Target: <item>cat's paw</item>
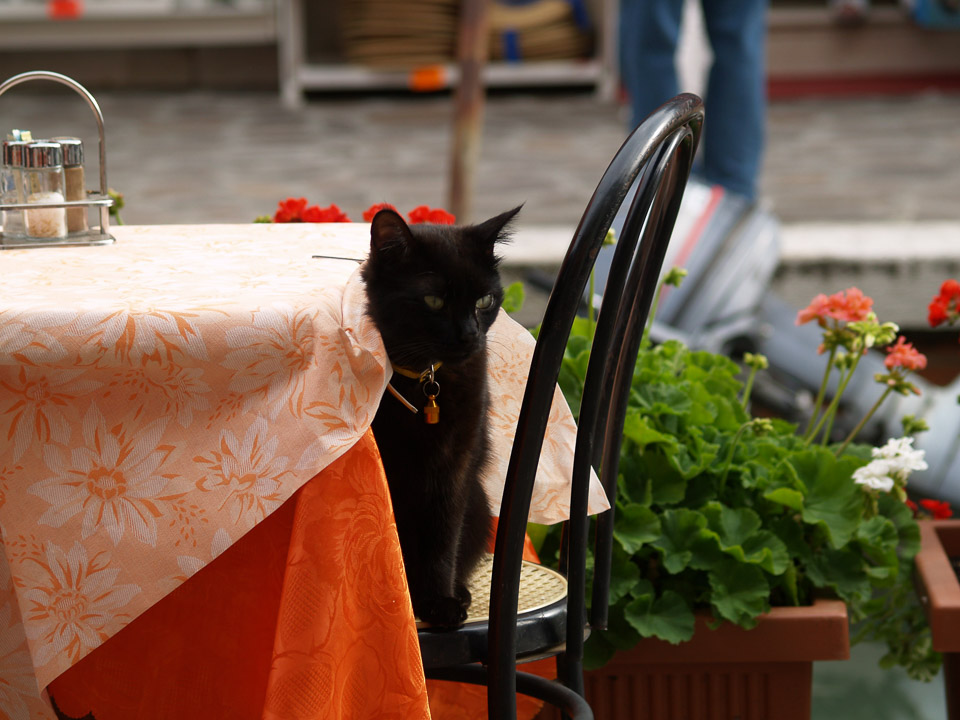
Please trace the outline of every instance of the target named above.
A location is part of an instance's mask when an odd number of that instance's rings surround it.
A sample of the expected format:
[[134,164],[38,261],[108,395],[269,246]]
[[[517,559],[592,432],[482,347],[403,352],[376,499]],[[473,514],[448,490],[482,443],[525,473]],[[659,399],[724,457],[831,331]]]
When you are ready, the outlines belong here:
[[438,597],[431,601],[423,604],[418,613],[419,618],[433,626],[452,628],[461,626],[467,617],[466,606],[456,597]]
[[454,591],[454,595],[457,600],[460,601],[465,611],[468,609],[472,602],[472,595],[466,585],[462,584],[457,584]]

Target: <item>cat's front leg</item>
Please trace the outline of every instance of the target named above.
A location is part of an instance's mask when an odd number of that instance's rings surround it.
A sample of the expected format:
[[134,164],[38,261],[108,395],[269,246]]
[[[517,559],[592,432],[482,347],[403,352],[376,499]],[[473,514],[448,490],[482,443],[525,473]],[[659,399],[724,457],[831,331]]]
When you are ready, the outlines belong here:
[[470,600],[469,591],[455,580],[456,566],[456,553],[453,547],[444,547],[437,544],[435,535],[432,543],[423,543],[420,547],[426,551],[412,566],[408,563],[408,576],[415,615],[422,620],[434,626],[445,627],[457,627],[462,625],[467,616],[467,610]]

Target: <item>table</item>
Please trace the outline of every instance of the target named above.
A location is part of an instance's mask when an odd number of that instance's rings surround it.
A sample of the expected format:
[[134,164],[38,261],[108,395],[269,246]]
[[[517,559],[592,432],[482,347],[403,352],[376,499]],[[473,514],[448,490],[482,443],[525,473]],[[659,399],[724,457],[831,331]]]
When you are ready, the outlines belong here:
[[[284,707],[309,699],[331,717],[358,717],[344,708],[367,707],[370,717],[416,717],[427,713],[416,637],[382,468],[368,429],[391,373],[379,335],[365,314],[363,286],[353,260],[365,256],[370,234],[365,224],[118,227],[116,245],[91,248],[14,250],[0,253],[0,489],[0,709],[12,717],[52,717],[42,690],[110,654],[126,645],[131,659],[149,653],[136,634],[171,601],[196,592],[194,610],[152,624],[212,626],[203,593],[236,588],[222,603],[238,612],[214,637],[228,662],[232,654],[224,637],[256,636],[268,662],[244,668],[233,684],[249,690],[253,716],[269,716],[288,663],[296,673],[314,672],[314,684],[353,701],[287,694]],[[496,354],[489,377],[496,403],[491,415],[497,460],[484,483],[496,509],[533,340],[503,313],[490,331]],[[538,475],[531,520],[550,524],[566,517],[575,426],[558,390]],[[325,655],[354,669],[354,675],[319,678],[319,666],[292,660]],[[251,607],[279,619],[266,628],[243,622]],[[276,548],[282,562],[271,565],[256,553],[260,546]],[[593,482],[591,510],[607,507],[601,486]],[[122,681],[130,663],[112,668]],[[201,673],[197,687],[215,684]]]

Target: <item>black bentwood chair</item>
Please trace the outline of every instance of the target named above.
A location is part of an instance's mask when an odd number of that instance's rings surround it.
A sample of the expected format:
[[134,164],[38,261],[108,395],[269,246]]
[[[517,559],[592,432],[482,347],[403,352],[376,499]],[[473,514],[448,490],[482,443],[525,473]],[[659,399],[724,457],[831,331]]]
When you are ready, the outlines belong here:
[[[517,692],[545,700],[576,720],[594,718],[583,696],[582,658],[584,641],[590,629],[606,627],[614,510],[599,515],[595,539],[593,589],[589,626],[586,620],[586,559],[589,522],[587,506],[591,466],[601,469],[605,492],[614,506],[620,446],[631,380],[641,337],[701,132],[704,106],[698,97],[684,93],[653,112],[627,139],[606,170],[578,225],[550,296],[532,361],[507,474],[493,558],[489,618],[467,623],[461,628],[443,633],[422,629],[419,636],[425,671],[428,678],[488,685],[488,718],[499,720],[515,720]],[[598,319],[580,410],[572,482],[571,516],[564,529],[561,570],[566,579],[566,592],[545,607],[518,611],[521,594],[522,552],[526,525],[540,452],[566,342],[597,254],[615,216],[637,176],[643,174],[619,238]],[[557,656],[558,682],[517,671],[517,662]],[[475,605],[488,592],[471,584]]]

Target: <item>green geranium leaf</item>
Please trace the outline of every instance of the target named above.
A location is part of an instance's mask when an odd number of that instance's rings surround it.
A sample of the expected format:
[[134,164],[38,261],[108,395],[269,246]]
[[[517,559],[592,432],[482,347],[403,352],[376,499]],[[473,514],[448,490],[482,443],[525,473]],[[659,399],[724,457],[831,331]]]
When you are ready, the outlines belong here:
[[802,512],[803,521],[812,524],[817,524],[824,528],[833,548],[841,548],[848,543],[860,524],[863,510],[862,490],[851,480],[853,471],[862,464],[860,460],[845,457],[838,459],[827,448],[817,447],[795,455],[789,461],[799,480],[807,489]]
[[907,561],[912,560],[920,548],[920,531],[919,526],[911,511],[905,504],[890,494],[885,494],[878,499],[878,508],[881,514],[890,519],[897,531],[899,540],[898,546],[900,558]]
[[693,611],[678,593],[667,590],[655,601],[651,593],[636,599],[624,608],[624,616],[629,623],[642,637],[656,637],[676,645],[693,637],[695,620]]
[[652,415],[682,415],[688,412],[691,406],[691,400],[685,388],[669,385],[653,384],[646,386],[642,386],[635,395],[640,405]]
[[[641,639],[641,635],[628,619],[626,610],[633,601],[628,601],[619,604],[609,612],[607,629],[603,634],[607,642],[618,650],[627,650],[636,645]],[[652,601],[653,593],[652,588],[643,597],[648,598]]]
[[711,604],[719,617],[747,628],[755,626],[757,616],[769,610],[769,600],[770,588],[762,570],[756,566],[737,563],[731,561],[724,564],[709,573],[709,581],[712,592]]
[[504,295],[501,307],[508,313],[514,313],[521,310],[524,302],[525,296],[524,290],[522,282],[517,281],[511,284],[504,289]]
[[731,552],[727,553],[744,562],[758,565],[768,572],[773,575],[780,575],[786,570],[790,562],[790,557],[786,545],[770,531],[762,531],[742,543],[743,559]]
[[644,451],[649,444],[661,444],[666,446],[668,452],[677,446],[677,441],[674,436],[662,433],[651,427],[647,419],[636,411],[628,411],[625,420],[623,433],[625,438],[632,440],[637,446],[640,452]]
[[780,487],[769,491],[763,496],[772,502],[783,505],[797,511],[803,510],[803,494],[799,491],[784,487]]
[[[776,575],[783,573],[789,562],[789,556],[786,545],[772,532],[760,530],[761,522],[760,515],[748,508],[729,508],[715,501],[707,504],[702,510],[708,521],[708,530],[711,534],[718,550],[741,563],[758,565],[771,574]],[[700,569],[711,569],[713,564],[708,564]],[[690,565],[698,567],[693,559]]]
[[[565,358],[572,360],[583,357],[585,353],[588,360],[591,346],[591,339],[585,336],[572,335],[568,341],[564,354]],[[572,367],[585,369],[586,365],[581,361],[574,364]],[[585,377],[581,376],[579,378],[582,382]]]
[[571,330],[571,336],[574,338],[587,339],[589,343],[593,336],[593,332],[595,325],[590,322],[587,318],[578,316],[574,320]]
[[784,515],[768,523],[768,528],[783,542],[791,556],[806,562],[811,557],[812,551],[803,531],[806,527],[796,515]]
[[609,605],[614,605],[622,598],[631,593],[640,580],[640,569],[627,553],[618,545],[613,544],[611,560],[611,574],[609,592]]
[[710,502],[701,511],[707,519],[708,526],[718,534],[724,546],[740,545],[760,529],[762,523],[757,513],[748,508],[729,508],[718,502]]
[[887,567],[895,572],[898,564],[897,551],[899,537],[896,526],[888,519],[879,515],[868,520],[859,527],[855,537],[866,556],[874,565]]
[[628,495],[632,500],[647,504],[672,505],[682,501],[686,491],[686,481],[668,457],[655,446],[636,456],[631,464],[634,474],[625,477]]
[[707,518],[698,512],[684,508],[663,511],[661,518],[662,535],[650,543],[663,553],[663,565],[669,573],[679,573],[690,564],[698,547],[704,538],[702,531],[707,525]]
[[866,571],[864,560],[858,553],[846,548],[838,550],[827,548],[814,554],[807,568],[807,577],[818,587],[828,587],[835,591],[839,598],[847,602],[856,603],[868,598],[871,592],[871,583]]
[[615,524],[614,536],[626,552],[632,554],[637,552],[646,544],[658,538],[661,534],[661,525],[660,520],[650,508],[636,503],[629,503],[617,506],[617,520]]
[[604,666],[613,658],[617,649],[607,640],[608,632],[593,632],[584,644],[584,654],[583,658],[584,668],[588,670],[593,670]]

